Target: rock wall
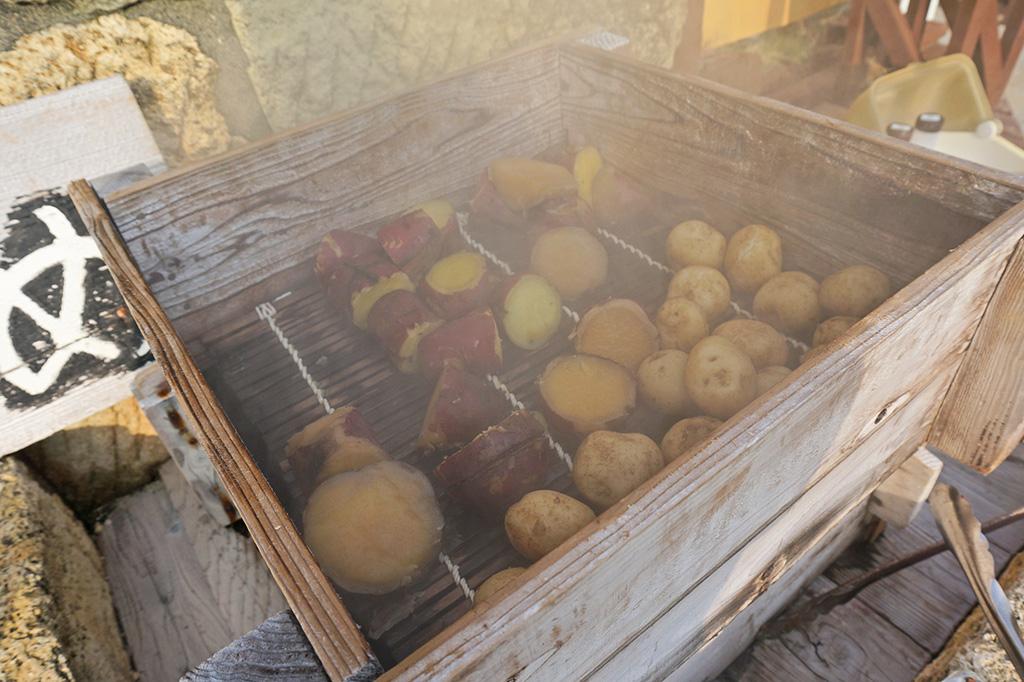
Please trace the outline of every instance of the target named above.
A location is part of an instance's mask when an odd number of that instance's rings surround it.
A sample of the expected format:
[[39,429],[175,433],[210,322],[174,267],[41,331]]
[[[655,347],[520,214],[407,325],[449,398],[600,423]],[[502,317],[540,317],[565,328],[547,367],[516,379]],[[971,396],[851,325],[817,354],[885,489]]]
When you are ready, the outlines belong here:
[[284,5],[277,0],[226,0],[237,34],[250,60],[250,76],[271,126],[278,131],[499,55],[520,45],[583,30],[602,28],[629,36],[635,56],[655,64],[669,65],[683,26],[687,0],[593,0],[589,2],[509,0],[312,0]]
[[0,680],[101,680],[113,682],[132,679],[131,667],[117,626],[101,558],[85,530],[56,494],[48,493],[22,462],[13,456],[0,460]]

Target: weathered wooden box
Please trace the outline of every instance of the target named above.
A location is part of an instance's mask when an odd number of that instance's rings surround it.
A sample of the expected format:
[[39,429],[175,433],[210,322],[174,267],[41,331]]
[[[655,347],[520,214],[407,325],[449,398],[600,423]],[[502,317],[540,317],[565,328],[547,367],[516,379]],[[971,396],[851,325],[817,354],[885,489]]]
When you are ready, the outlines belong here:
[[[938,427],[993,404],[942,405],[954,378],[970,393],[972,376],[958,375],[985,314],[1024,228],[1024,184],[817,116],[576,44],[558,43],[535,47],[445,78],[441,81],[131,187],[100,202],[83,182],[73,194],[167,376],[253,536],[329,673],[336,679],[374,670],[379,660],[391,678],[556,679],[700,679],[721,669],[767,617],[853,539],[872,490]],[[283,503],[279,463],[286,438],[324,413],[321,404],[357,404],[397,457],[409,457],[430,387],[397,374],[373,342],[335,322],[316,286],[309,262],[321,235],[342,225],[364,230],[423,200],[439,196],[465,199],[487,161],[501,155],[532,155],[568,140],[596,143],[610,162],[676,199],[681,219],[701,216],[729,231],[754,221],[781,230],[788,267],[822,277],[845,265],[868,262],[889,274],[901,290],[853,329],[840,347],[801,366],[791,377],[736,416],[690,462],[676,462],[535,566],[503,599],[474,609],[443,563],[414,589],[389,597],[338,596],[305,547]],[[500,528],[450,517],[444,551],[472,587],[515,560]],[[667,278],[623,249],[611,250],[616,293],[650,301],[662,296]],[[510,355],[501,378],[529,405],[537,372],[564,344],[533,355]],[[997,451],[1020,434],[1013,419],[1019,385],[989,389],[1003,413],[986,437]],[[969,432],[937,428],[942,447],[974,449]],[[651,228],[637,246],[657,254],[665,231]]]

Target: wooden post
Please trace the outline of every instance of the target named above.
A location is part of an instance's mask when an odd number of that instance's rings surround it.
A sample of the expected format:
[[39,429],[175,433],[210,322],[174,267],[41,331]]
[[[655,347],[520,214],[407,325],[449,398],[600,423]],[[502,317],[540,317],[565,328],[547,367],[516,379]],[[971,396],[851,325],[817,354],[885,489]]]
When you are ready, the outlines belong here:
[[942,470],[942,462],[923,446],[910,457],[876,489],[869,504],[868,511],[888,523],[900,528],[908,526],[924,505]]

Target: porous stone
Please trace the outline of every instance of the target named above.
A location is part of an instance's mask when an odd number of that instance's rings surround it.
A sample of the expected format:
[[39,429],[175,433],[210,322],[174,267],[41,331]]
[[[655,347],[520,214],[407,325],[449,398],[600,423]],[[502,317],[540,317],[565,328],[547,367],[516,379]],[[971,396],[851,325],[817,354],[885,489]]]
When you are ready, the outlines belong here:
[[129,19],[119,14],[110,14],[76,25],[58,25],[20,37],[9,51],[0,53],[0,106],[64,89],[77,84],[119,74],[123,75],[131,87],[162,151],[171,163],[182,159],[197,158],[226,150],[231,142],[227,126],[215,105],[213,92],[216,64],[200,50],[196,40],[184,30],[145,17]]
[[349,2],[310,0],[285,6],[275,0],[226,0],[241,44],[249,56],[251,79],[273,129],[287,128],[330,112],[343,110],[370,99],[498,55],[520,45],[583,30],[604,28],[630,37],[634,56],[667,67],[679,40],[688,3],[683,0],[649,0],[640,4],[629,0],[594,0],[584,3],[556,0],[547,3],[511,0],[353,0]]
[[[954,633],[944,649],[918,676],[914,682],[941,682],[951,676],[961,675],[963,679],[972,677],[982,682],[1019,682],[1020,678],[981,611],[977,606]],[[1012,606],[1018,628],[1024,631],[1024,553],[1015,556],[1007,566],[999,580]]]
[[84,528],[56,495],[46,491],[24,463],[13,456],[0,460],[0,680],[108,680],[112,682],[132,679],[131,667],[117,625],[101,558]]
[[28,461],[64,498],[82,518],[90,519],[98,507],[139,488],[155,478],[161,463],[167,460],[169,455],[134,398],[128,398],[53,435],[29,448],[25,455]]

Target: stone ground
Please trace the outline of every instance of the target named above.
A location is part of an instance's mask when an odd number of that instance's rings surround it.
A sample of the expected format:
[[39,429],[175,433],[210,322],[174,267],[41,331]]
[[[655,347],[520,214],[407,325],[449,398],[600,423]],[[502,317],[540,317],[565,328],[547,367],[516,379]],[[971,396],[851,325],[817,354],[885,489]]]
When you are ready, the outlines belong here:
[[[0,106],[114,74],[122,74],[131,86],[170,166],[190,162],[479,62],[520,45],[568,33],[607,28],[630,37],[634,56],[667,67],[680,41],[687,0],[594,0],[590,2],[511,0],[295,0],[0,0]],[[12,665],[27,665],[32,679],[127,679],[132,672],[118,633],[100,556],[86,531],[113,501],[150,481],[166,455],[134,401],[126,401],[38,444],[25,453],[0,461],[0,664],[0,678],[12,677]],[[1015,110],[1024,111],[1024,69],[1017,69],[1008,97]]]

